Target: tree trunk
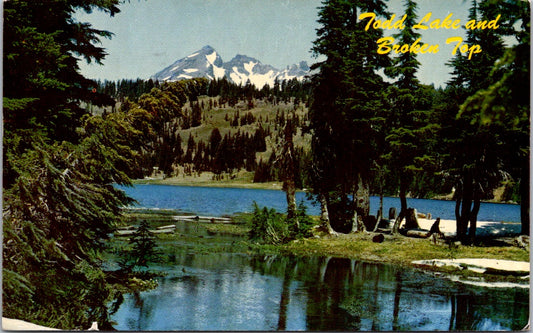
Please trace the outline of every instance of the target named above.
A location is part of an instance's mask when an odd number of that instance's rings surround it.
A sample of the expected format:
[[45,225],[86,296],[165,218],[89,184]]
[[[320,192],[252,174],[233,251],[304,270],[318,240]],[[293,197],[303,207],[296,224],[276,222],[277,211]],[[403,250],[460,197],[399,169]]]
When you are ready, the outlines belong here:
[[470,213],[470,224],[469,231],[468,235],[471,242],[473,242],[475,238],[477,225],[477,217],[480,207],[481,194],[481,190],[478,185],[478,187],[474,193],[474,200],[472,209]]
[[363,179],[362,175],[359,173],[357,177],[358,183],[357,181],[356,190],[353,198],[354,202],[354,212],[352,220],[352,232],[357,232],[366,230],[363,221],[369,216],[370,210],[370,192],[369,183]]
[[460,218],[461,214],[460,213],[460,208],[462,197],[461,191],[458,186],[455,195],[455,202],[456,200],[455,207],[456,227],[456,237],[459,238],[460,231],[462,223],[461,224]]
[[456,218],[457,234],[457,238],[461,241],[466,240],[468,228],[468,225],[470,220],[472,205],[473,193],[472,181],[470,176],[467,174],[463,176],[463,183],[458,186],[458,191],[456,199],[456,206],[455,210]]
[[358,181],[356,193],[358,214],[363,218],[366,218],[370,213],[370,187],[369,182],[365,179],[363,177],[360,173],[358,176]]
[[399,195],[401,207],[400,208],[400,215],[402,211],[403,212],[404,212],[408,209],[406,197],[407,187],[406,181],[402,177],[400,180],[400,186]]
[[417,217],[416,209],[412,208],[407,208],[405,211],[405,215],[406,223],[405,228],[408,229],[418,229],[420,228]]
[[354,210],[352,218],[352,228],[350,232],[351,233],[356,233],[364,230],[362,228],[361,230],[361,225],[360,225],[358,217],[357,210],[354,209]]
[[287,212],[287,219],[290,221],[294,219],[296,230],[297,232],[299,229],[299,222],[296,218],[296,200],[295,195],[296,191],[295,174],[295,154],[293,140],[293,136],[294,128],[291,119],[287,119],[284,130],[284,134],[280,159],[280,166],[281,176],[283,180],[283,189],[286,193],[287,205],[288,205]]
[[382,217],[382,210],[381,207],[378,211],[376,221],[376,223],[373,229],[373,232],[377,232],[377,230],[381,221]]
[[519,184],[520,199],[521,227],[521,234],[526,235],[530,235],[530,222],[529,218],[530,214],[530,180],[529,157],[529,152],[526,158],[523,159],[525,163],[522,163],[520,185]]
[[336,234],[336,233],[331,226],[329,216],[326,195],[321,193],[318,197],[320,204],[321,212],[320,219],[321,227],[323,227],[328,234],[332,235]]
[[381,190],[380,193],[380,199],[379,214],[377,215],[381,215],[379,216],[383,217],[383,198],[384,200],[383,190]]
[[399,215],[395,220],[394,224],[391,231],[392,234],[398,234],[399,231],[399,227],[405,215],[405,211],[401,211]]
[[295,223],[298,230],[299,228],[299,222],[296,218],[297,214],[296,213],[297,208],[296,201],[296,191],[294,179],[289,179],[287,178],[284,183],[285,193],[286,193],[287,207],[287,218],[288,220],[295,219]]
[[378,228],[380,223],[383,216],[383,190],[381,187],[380,192],[380,204],[376,219],[376,223],[374,227],[373,232],[376,232]]

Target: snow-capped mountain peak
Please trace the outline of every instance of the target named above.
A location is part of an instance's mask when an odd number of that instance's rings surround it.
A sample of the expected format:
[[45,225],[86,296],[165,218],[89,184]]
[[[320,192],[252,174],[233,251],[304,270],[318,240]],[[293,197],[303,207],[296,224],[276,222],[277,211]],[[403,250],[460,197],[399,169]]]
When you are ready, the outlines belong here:
[[309,67],[305,61],[289,66],[283,70],[279,70],[270,65],[263,64],[257,59],[244,55],[237,54],[233,59],[225,63],[213,47],[208,45],[186,57],[178,60],[169,66],[154,75],[152,78],[161,81],[174,81],[193,78],[204,77],[211,79],[220,79],[225,76],[231,81],[235,83],[244,85],[249,81],[257,87],[261,88],[266,84],[273,86],[276,78],[280,81],[296,78],[301,81],[310,71]]
[[224,77],[224,71],[221,67],[223,63],[222,59],[218,54],[211,46],[208,45],[186,57],[178,60],[169,66],[154,75],[153,78],[162,81],[172,81],[202,77],[207,77],[211,79]]

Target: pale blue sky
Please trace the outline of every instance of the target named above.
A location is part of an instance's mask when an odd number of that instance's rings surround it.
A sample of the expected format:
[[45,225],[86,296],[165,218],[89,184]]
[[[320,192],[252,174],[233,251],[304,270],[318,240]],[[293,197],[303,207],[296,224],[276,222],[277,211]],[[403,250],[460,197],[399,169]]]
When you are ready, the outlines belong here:
[[[115,80],[125,78],[147,78],[175,61],[192,53],[206,45],[212,46],[226,62],[238,54],[248,55],[280,69],[303,60],[311,64],[316,61],[309,52],[316,37],[317,15],[321,0],[131,0],[120,6],[122,12],[113,17],[97,11],[90,14],[80,13],[77,17],[79,21],[92,23],[95,28],[108,30],[116,34],[111,40],[103,39],[102,45],[108,53],[103,66],[81,63],[81,72],[89,78]],[[444,65],[451,56],[452,45],[445,45],[446,38],[454,36],[464,36],[464,28],[454,30],[425,30],[422,42],[441,45],[438,54],[418,55],[422,65],[419,71],[419,79],[424,83],[442,85],[449,79],[449,68]],[[432,18],[443,18],[451,12],[464,24],[467,20],[467,11],[470,1],[460,0],[418,0],[418,14],[420,18],[429,12],[433,13]],[[402,0],[390,0],[388,9],[399,17],[403,15]]]

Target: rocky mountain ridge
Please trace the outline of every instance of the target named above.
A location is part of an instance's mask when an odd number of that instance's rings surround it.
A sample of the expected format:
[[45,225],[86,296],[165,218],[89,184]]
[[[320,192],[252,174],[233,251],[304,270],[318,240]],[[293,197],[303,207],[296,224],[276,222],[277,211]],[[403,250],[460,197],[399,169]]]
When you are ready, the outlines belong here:
[[259,60],[245,55],[238,54],[228,62],[224,62],[215,49],[208,45],[184,58],[180,59],[152,76],[152,80],[165,81],[175,81],[194,78],[204,77],[210,79],[221,79],[225,77],[229,80],[235,83],[244,85],[249,81],[257,87],[262,88],[265,84],[273,88],[276,78],[280,83],[284,80],[290,80],[295,78],[300,81],[304,79],[310,73],[310,69],[308,65],[305,61],[289,66],[282,70],[280,70],[270,65],[261,63]]

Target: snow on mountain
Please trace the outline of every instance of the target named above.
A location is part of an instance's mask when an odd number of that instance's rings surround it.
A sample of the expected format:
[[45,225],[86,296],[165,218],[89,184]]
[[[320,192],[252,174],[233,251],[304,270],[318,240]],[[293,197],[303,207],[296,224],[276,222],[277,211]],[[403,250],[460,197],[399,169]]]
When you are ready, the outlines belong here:
[[310,68],[307,63],[308,62],[303,61],[298,64],[295,64],[291,66],[287,66],[287,68],[281,72],[279,76],[279,80],[288,80],[301,77],[301,76],[309,74],[310,70]]
[[190,55],[177,61],[154,75],[152,78],[161,81],[174,81],[193,78],[204,77],[211,79],[220,79],[225,76],[231,81],[237,84],[245,85],[248,80],[257,87],[260,88],[267,84],[273,87],[276,77],[279,81],[288,80],[295,78],[301,80],[310,73],[310,68],[305,61],[287,67],[283,70],[279,70],[270,65],[262,64],[259,60],[243,55],[237,55],[228,62],[224,62],[215,50],[210,46],[205,46],[201,50],[197,51]]
[[182,79],[186,79],[202,77],[207,77],[211,79],[216,78],[222,78],[224,75],[224,71],[220,69],[223,63],[221,58],[211,46],[205,46],[200,50],[184,58],[178,60],[161,71],[155,74],[152,78],[161,81],[174,81]]

